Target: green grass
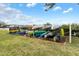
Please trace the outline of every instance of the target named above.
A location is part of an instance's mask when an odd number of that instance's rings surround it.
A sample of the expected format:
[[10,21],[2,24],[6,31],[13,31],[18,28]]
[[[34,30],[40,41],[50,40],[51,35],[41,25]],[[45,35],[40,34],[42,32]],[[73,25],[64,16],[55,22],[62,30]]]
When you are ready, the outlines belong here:
[[72,44],[66,43],[64,46],[62,43],[58,43],[50,41],[44,40],[34,38],[24,37],[26,36],[14,35],[8,34],[8,31],[6,31],[0,30],[0,56],[76,56],[74,55],[79,56],[79,38],[74,38],[73,36],[72,40]]

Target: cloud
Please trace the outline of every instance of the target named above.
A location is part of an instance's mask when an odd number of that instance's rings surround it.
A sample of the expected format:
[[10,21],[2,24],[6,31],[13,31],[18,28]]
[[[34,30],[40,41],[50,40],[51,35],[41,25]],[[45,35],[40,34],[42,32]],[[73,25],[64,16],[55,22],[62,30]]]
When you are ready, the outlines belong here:
[[63,11],[63,13],[67,13],[72,12],[73,8],[68,8],[68,9]]
[[[25,21],[33,18],[30,17],[32,16],[29,16],[25,14],[22,14],[24,13],[20,10],[13,8],[9,7],[9,6],[4,4],[0,4],[0,21],[3,21],[7,23],[15,23],[19,22],[18,23],[24,20]],[[18,22],[16,22],[16,21],[17,21]]]
[[37,4],[35,3],[29,3],[25,5],[28,7],[33,7]]
[[59,6],[57,6],[53,8],[54,11],[58,10],[62,10],[63,9]]
[[[46,22],[46,20],[39,18],[30,16],[26,14],[25,14],[20,10],[7,6],[3,7],[5,6],[1,6],[0,9],[0,20],[3,21],[8,24],[39,24],[40,22],[40,24]],[[42,21],[43,22],[41,22],[41,21]]]
[[5,7],[9,4],[0,3],[0,7]]

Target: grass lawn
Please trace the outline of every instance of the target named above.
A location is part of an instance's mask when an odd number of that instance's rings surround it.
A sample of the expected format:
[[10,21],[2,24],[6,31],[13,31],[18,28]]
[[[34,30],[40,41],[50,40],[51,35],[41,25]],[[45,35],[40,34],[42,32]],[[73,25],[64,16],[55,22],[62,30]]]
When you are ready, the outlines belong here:
[[72,55],[73,56],[74,55],[79,56],[79,38],[73,38],[72,40],[72,44],[66,43],[68,44],[64,45],[63,44],[50,41],[38,39],[34,38],[36,39],[32,38],[26,37],[25,36],[15,35],[8,34],[8,31],[2,30],[0,30],[0,56],[47,56],[45,55],[50,56],[67,56]]

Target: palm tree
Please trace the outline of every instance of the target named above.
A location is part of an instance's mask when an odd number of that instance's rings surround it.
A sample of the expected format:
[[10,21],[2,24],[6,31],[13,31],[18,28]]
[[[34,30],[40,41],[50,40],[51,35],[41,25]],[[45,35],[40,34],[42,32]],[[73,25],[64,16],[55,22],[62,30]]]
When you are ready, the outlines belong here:
[[46,3],[44,4],[45,8],[45,11],[47,11],[52,8],[53,8],[56,3]]

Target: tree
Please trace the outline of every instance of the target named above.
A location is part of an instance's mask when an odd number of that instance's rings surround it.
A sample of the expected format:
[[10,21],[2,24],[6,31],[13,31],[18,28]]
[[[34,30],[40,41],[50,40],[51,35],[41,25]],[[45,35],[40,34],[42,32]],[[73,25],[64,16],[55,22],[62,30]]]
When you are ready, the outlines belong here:
[[44,24],[43,29],[50,30],[51,30],[52,26],[53,25],[49,23],[45,23],[47,24]]
[[47,11],[52,8],[54,7],[55,3],[45,3],[44,7],[45,5],[45,11]]
[[0,22],[0,27],[3,27],[7,24],[5,22],[1,21]]
[[79,5],[79,3],[76,4]]

